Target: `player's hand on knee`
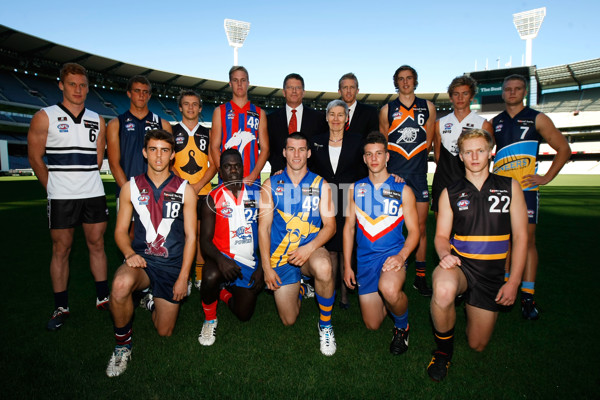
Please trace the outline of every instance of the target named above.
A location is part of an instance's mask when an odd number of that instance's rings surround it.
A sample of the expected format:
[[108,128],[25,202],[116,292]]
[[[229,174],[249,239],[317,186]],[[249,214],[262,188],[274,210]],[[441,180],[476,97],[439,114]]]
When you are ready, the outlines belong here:
[[406,262],[406,260],[400,255],[395,255],[387,258],[384,263],[382,267],[382,271],[399,271],[405,266]]
[[439,266],[444,269],[449,269],[454,268],[461,265],[461,261],[459,257],[449,254],[440,259],[440,261]]
[[135,268],[145,268],[146,266],[146,262],[144,258],[137,254],[133,254],[125,258],[125,264],[130,267]]
[[307,262],[310,256],[314,251],[308,247],[310,246],[301,246],[297,248],[297,249],[293,251],[288,253],[288,262],[293,265],[301,267]]
[[232,260],[228,258],[224,257],[218,261],[218,267],[220,271],[227,281],[232,281],[238,278],[242,278],[241,268]]

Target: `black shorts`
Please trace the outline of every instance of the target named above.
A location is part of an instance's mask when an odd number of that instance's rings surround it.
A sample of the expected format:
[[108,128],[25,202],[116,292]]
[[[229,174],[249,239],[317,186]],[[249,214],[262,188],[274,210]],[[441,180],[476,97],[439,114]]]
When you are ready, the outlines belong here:
[[173,300],[173,291],[174,285],[180,274],[181,268],[162,266],[158,267],[151,265],[147,258],[146,260],[147,265],[144,270],[149,278],[151,283],[152,292],[154,297],[164,299],[173,304],[178,304],[181,302]]
[[408,186],[412,189],[416,199],[416,202],[429,202],[429,192],[427,180],[427,174],[409,174],[405,176],[400,175],[405,181]]
[[201,208],[203,203],[206,202],[207,195],[198,195],[197,204],[197,220],[200,221],[201,221]]
[[481,272],[470,266],[468,261],[461,257],[461,264],[459,267],[465,275],[467,281],[468,287],[464,295],[465,301],[468,305],[495,312],[499,311],[499,307],[495,300],[499,290],[504,284],[504,270],[492,271],[493,273],[480,274]]
[[67,229],[79,226],[83,223],[88,224],[102,223],[108,221],[109,214],[105,195],[93,198],[61,200],[55,199],[48,200],[47,207],[47,213],[50,229]]
[[523,191],[526,203],[528,216],[528,224],[538,224],[539,204],[539,191]]

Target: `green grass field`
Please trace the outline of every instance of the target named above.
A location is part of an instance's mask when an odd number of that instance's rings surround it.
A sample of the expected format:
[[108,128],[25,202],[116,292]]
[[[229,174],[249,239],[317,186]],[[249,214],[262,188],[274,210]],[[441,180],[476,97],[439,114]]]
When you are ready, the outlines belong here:
[[[539,322],[522,321],[518,307],[500,315],[491,343],[482,354],[468,349],[464,334],[465,319],[462,311],[458,312],[455,356],[447,380],[437,384],[429,379],[425,370],[434,346],[429,318],[429,299],[420,296],[407,284],[409,300],[411,332],[409,353],[393,357],[388,350],[393,322],[387,319],[379,331],[367,331],[362,322],[356,293],[350,297],[351,307],[347,312],[334,307],[333,320],[339,350],[332,358],[323,357],[318,350],[317,307],[314,301],[305,301],[295,327],[284,327],[278,319],[272,295],[261,293],[253,320],[240,324],[221,302],[218,312],[219,324],[216,344],[206,349],[196,341],[204,319],[198,290],[183,304],[174,336],[161,339],[153,329],[149,313],[138,308],[135,315],[133,358],[124,376],[108,379],[104,371],[114,345],[110,314],[94,309],[95,293],[81,231],[77,235],[71,256],[70,299],[71,316],[60,332],[47,332],[44,327],[54,307],[48,268],[52,248],[47,228],[45,192],[35,180],[4,178],[0,184],[0,218],[3,227],[2,290],[2,362],[0,366],[3,399],[65,398],[70,399],[183,399],[187,398],[222,399],[270,398],[277,399],[376,399],[391,398],[466,399],[470,398],[499,399],[598,398],[600,378],[597,324],[599,270],[590,250],[599,244],[597,230],[600,225],[600,185],[596,177],[560,176],[553,185],[542,188],[537,243],[541,255],[536,297],[542,312]],[[105,239],[110,279],[122,258],[114,243],[114,184],[106,182],[111,218]],[[434,265],[434,249],[430,241],[428,274]],[[435,230],[432,216],[429,221],[430,238]],[[411,265],[407,281],[411,283],[415,272]]]

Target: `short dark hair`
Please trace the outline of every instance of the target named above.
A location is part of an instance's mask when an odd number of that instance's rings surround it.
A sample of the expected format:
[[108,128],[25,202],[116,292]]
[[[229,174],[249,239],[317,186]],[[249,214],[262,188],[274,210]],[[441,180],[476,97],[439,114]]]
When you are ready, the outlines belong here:
[[311,149],[310,148],[310,144],[308,138],[304,133],[300,132],[293,132],[286,137],[286,141],[285,144],[287,148],[287,143],[289,139],[301,140],[305,140],[306,142],[307,148]]
[[155,129],[147,131],[144,137],[144,148],[147,148],[148,142],[151,140],[160,140],[165,141],[171,145],[173,151],[175,144],[174,138],[172,134],[162,129]]
[[522,82],[524,84],[526,91],[528,87],[528,83],[526,79],[523,75],[517,74],[511,74],[505,78],[502,85],[502,89],[504,89],[505,86],[508,81],[513,80],[518,80]]
[[355,74],[351,72],[344,74],[339,80],[338,85],[338,87],[341,91],[341,85],[343,80],[350,79],[354,80],[356,84],[356,85],[358,89],[359,83],[358,85],[358,80]]
[[401,65],[395,72],[393,78],[394,86],[398,91],[399,89],[397,82],[397,79],[400,72],[405,71],[407,70],[411,72],[414,78],[415,86],[415,90],[418,85],[418,75],[415,69],[412,67],[408,65]]
[[289,79],[295,79],[301,81],[303,91],[305,87],[305,85],[304,80],[302,76],[297,73],[290,73],[284,78],[283,85],[284,90],[286,85],[286,84]]
[[135,83],[140,83],[149,86],[149,90],[151,91],[152,90],[152,86],[150,82],[145,76],[139,75],[135,75],[128,80],[127,87],[127,92],[131,91],[134,82]]
[[220,165],[222,165],[225,158],[225,157],[229,156],[233,156],[239,158],[240,163],[243,165],[243,160],[240,152],[236,149],[230,148],[231,149],[227,149],[221,153],[220,158]]
[[65,79],[68,74],[80,75],[84,75],[88,81],[89,83],[89,79],[87,71],[84,67],[79,64],[75,63],[65,63],[61,69],[60,72],[60,81],[64,83]]
[[447,92],[451,98],[453,91],[459,86],[468,86],[472,97],[477,93],[477,82],[472,78],[468,76],[464,75],[463,76],[455,77],[450,84]]
[[373,131],[369,133],[365,139],[363,147],[363,151],[364,153],[364,148],[369,144],[381,144],[383,145],[386,152],[387,152],[388,141],[386,137],[381,133],[378,131]]
[[182,107],[182,103],[183,97],[188,96],[193,96],[197,97],[199,101],[200,107],[202,107],[202,100],[200,96],[196,91],[187,89],[182,89],[179,94],[177,101],[179,107]]
[[243,71],[246,75],[246,76],[249,81],[249,74],[247,70],[244,66],[232,66],[229,71],[229,81],[231,81],[233,73],[237,71]]

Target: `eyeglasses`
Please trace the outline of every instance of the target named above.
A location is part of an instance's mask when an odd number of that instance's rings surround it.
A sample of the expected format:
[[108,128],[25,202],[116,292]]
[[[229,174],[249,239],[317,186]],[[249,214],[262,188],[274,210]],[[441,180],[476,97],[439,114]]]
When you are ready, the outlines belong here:
[[303,87],[301,86],[286,86],[285,89],[291,91],[299,91],[303,90]]

